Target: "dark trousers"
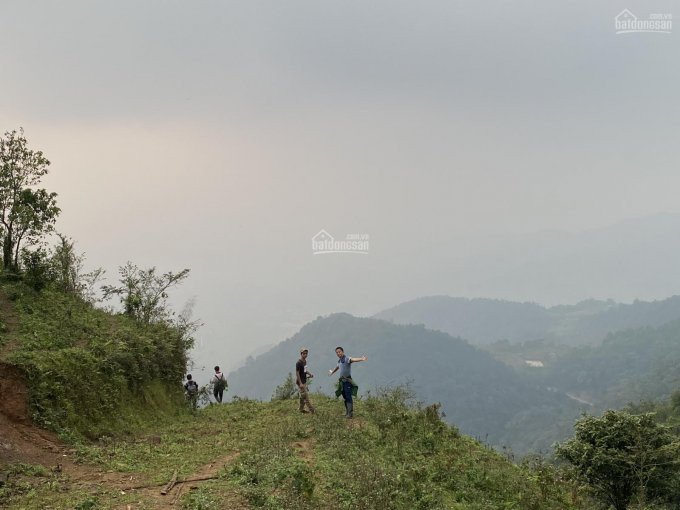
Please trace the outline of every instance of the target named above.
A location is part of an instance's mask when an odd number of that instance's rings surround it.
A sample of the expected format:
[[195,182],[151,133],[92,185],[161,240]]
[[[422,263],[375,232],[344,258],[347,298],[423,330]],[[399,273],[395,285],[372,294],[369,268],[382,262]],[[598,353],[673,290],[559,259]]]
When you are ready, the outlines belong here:
[[342,385],[342,393],[346,410],[346,418],[353,418],[353,411],[352,388],[352,383],[345,379],[341,379]]
[[353,403],[352,402],[352,383],[344,379],[342,381],[342,395],[345,402]]
[[222,402],[223,395],[224,389],[220,388],[220,389],[215,388],[214,391],[214,396],[217,402],[220,403]]

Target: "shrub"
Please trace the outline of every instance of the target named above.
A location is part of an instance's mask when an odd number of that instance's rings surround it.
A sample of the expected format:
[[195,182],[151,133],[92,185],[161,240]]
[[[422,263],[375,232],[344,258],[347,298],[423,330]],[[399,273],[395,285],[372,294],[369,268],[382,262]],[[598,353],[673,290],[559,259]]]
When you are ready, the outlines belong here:
[[272,401],[283,400],[289,400],[294,398],[297,392],[297,389],[295,381],[291,373],[289,373],[285,380],[281,384],[277,386],[271,398]]

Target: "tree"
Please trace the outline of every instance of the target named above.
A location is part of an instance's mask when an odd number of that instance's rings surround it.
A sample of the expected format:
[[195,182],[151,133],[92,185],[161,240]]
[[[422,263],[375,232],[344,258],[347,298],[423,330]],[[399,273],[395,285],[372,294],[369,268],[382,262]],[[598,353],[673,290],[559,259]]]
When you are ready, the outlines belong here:
[[78,254],[75,249],[75,241],[62,234],[58,234],[59,241],[53,249],[49,260],[51,268],[51,273],[54,283],[59,290],[77,295],[89,303],[94,305],[98,300],[95,286],[104,276],[105,270],[99,267],[88,273],[84,273],[85,254]]
[[124,309],[125,314],[147,323],[171,323],[173,314],[167,305],[168,289],[182,282],[189,274],[190,269],[184,269],[178,273],[169,272],[161,275],[157,273],[155,267],[148,269],[140,269],[129,261],[125,266],[119,268],[120,286],[113,286],[107,285],[102,287],[104,299],[115,295],[119,296]]
[[571,463],[589,486],[595,496],[608,506],[613,506],[615,510],[625,510],[635,496],[642,502],[653,500],[664,502],[675,502],[678,477],[680,470],[680,441],[669,432],[668,428],[655,422],[653,413],[634,415],[621,411],[608,410],[602,417],[584,416],[575,424],[575,436],[556,448],[557,455]]
[[0,138],[0,226],[2,231],[3,263],[4,270],[18,271],[21,242],[32,244],[38,241],[53,230],[56,219],[60,212],[56,204],[56,193],[49,193],[44,189],[34,189],[40,182],[43,176],[47,174],[50,163],[41,151],[29,150],[22,129],[4,133],[4,138]]

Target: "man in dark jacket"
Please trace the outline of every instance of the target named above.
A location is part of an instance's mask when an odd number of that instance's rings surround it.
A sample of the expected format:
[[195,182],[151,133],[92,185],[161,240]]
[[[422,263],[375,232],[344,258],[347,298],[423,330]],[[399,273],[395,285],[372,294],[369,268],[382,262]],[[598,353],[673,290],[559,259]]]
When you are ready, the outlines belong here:
[[307,364],[308,348],[301,348],[300,353],[300,358],[296,364],[296,382],[299,392],[299,411],[306,414],[305,405],[309,408],[309,412],[314,413],[315,411],[309,399],[307,380],[313,377],[311,373],[307,371]]

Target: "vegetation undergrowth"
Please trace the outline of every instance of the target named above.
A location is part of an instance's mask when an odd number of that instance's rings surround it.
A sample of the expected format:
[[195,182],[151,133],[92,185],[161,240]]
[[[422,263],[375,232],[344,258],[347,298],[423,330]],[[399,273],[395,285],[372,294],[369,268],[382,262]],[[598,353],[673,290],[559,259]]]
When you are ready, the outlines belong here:
[[113,314],[94,307],[76,295],[46,288],[38,292],[20,281],[3,284],[4,293],[12,303],[19,319],[16,345],[5,361],[17,366],[24,372],[29,390],[31,416],[34,422],[73,440],[119,434],[130,433],[162,416],[172,416],[185,411],[181,385],[187,360],[188,342],[181,333],[166,324],[147,324],[122,314]]
[[560,480],[556,470],[545,465],[540,472],[526,465],[517,467],[498,454],[442,422],[437,405],[421,408],[407,406],[408,392],[396,387],[359,402],[360,414],[353,420],[343,420],[340,402],[315,394],[316,415],[300,415],[289,401],[277,401],[266,405],[265,413],[280,416],[266,428],[266,433],[256,435],[234,464],[231,471],[253,507],[271,509],[336,507],[350,509],[434,509],[438,508],[465,509],[512,509],[577,508],[566,482]]

